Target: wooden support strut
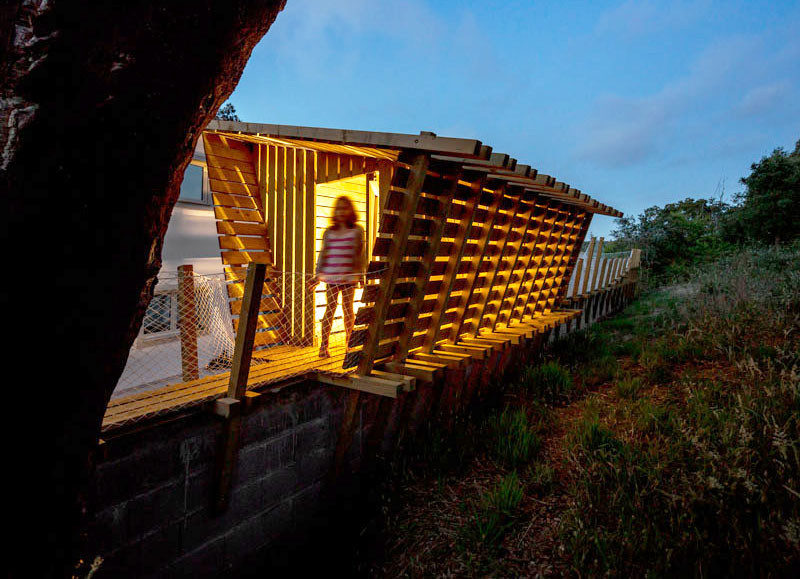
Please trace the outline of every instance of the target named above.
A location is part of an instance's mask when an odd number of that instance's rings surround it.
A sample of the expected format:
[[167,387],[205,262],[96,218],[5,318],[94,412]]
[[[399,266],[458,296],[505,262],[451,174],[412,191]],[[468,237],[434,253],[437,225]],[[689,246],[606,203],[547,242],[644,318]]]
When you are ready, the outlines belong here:
[[[405,253],[409,235],[424,183],[430,159],[428,154],[418,153],[411,159],[411,168],[406,184],[396,232],[393,238],[387,262],[387,270],[381,282],[374,308],[374,316],[368,327],[366,340],[363,346],[357,372],[361,376],[367,376],[372,370],[377,352],[383,326],[387,316],[393,293],[399,274],[401,260]],[[347,397],[345,405],[343,421],[340,427],[334,458],[334,467],[332,474],[335,478],[340,474],[347,451],[352,441],[356,425],[356,418],[361,399],[361,391],[351,391]]]
[[425,254],[422,258],[415,280],[414,292],[407,306],[406,313],[406,322],[399,338],[395,355],[396,359],[405,359],[409,348],[409,343],[413,335],[421,303],[424,299],[425,289],[440,246],[442,236],[452,204],[452,200],[458,187],[458,182],[462,175],[460,164],[452,176],[452,181],[440,199],[442,206],[446,208],[444,213],[433,218],[433,230],[428,238],[428,246]]
[[454,244],[448,259],[443,276],[442,285],[434,307],[429,327],[421,350],[429,354],[433,352],[440,333],[441,321],[450,298],[455,280],[467,246],[467,241],[470,237],[474,217],[486,179],[482,173],[477,179],[470,184],[470,195],[465,203],[454,239]]
[[477,245],[477,250],[472,257],[465,287],[461,294],[457,308],[456,318],[451,327],[448,339],[448,343],[457,343],[465,323],[466,312],[468,311],[470,300],[473,294],[481,262],[485,255],[491,232],[494,227],[500,206],[504,197],[506,185],[502,185],[498,190],[494,192],[491,204],[488,209],[486,218]]
[[[493,268],[487,274],[482,299],[477,305],[477,311],[475,316],[473,326],[470,332],[474,338],[478,336],[487,306],[494,290],[494,286],[497,275],[503,262],[503,258],[507,244],[506,241],[511,230],[514,219],[520,214],[520,210],[522,191],[514,189],[513,186],[507,186],[509,190],[514,192],[513,202],[513,206],[511,210],[508,214],[506,223],[500,227],[500,237],[497,242],[498,253],[492,261]],[[529,211],[524,214],[529,216]]]
[[[507,276],[500,293],[497,310],[489,315],[490,322],[488,326],[488,331],[495,331],[500,314],[503,312],[503,308],[511,283],[514,272],[521,261],[521,253],[524,246],[525,238],[531,225],[532,221],[531,217],[535,210],[535,205],[538,197],[533,198],[535,199],[530,200],[528,208],[520,213],[525,222],[523,227],[521,236],[515,247],[513,260],[507,272]],[[520,278],[520,286],[522,280]]]
[[[530,290],[523,295],[521,291],[517,298],[517,300],[511,314],[519,310],[519,319],[521,320],[525,317],[528,304],[532,296],[536,290],[536,279],[539,271],[543,269],[543,261],[545,260],[547,250],[550,246],[553,236],[554,231],[558,222],[560,213],[562,212],[562,206],[560,202],[555,202],[551,207],[555,213],[551,227],[546,231],[547,235],[544,244],[544,251],[542,255],[542,259],[538,261],[531,277],[531,281]],[[544,287],[545,277],[542,277],[542,288]],[[539,245],[538,241],[542,238],[540,234],[535,245]],[[547,266],[543,270],[547,271]]]
[[252,263],[248,265],[240,321],[236,337],[233,359],[227,397],[215,401],[215,412],[226,419],[215,471],[214,511],[220,513],[227,509],[234,468],[238,454],[241,428],[241,402],[245,395],[250,367],[257,323],[261,294],[266,273],[266,264]]

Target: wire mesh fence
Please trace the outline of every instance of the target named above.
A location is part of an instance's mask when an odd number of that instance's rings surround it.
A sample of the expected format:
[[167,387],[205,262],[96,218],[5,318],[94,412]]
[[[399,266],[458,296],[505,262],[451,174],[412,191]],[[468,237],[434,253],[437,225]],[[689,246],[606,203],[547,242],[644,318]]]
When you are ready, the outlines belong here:
[[[224,384],[233,362],[236,336],[243,315],[246,268],[229,268],[223,275],[200,275],[187,271],[160,276],[153,298],[145,314],[140,332],[130,351],[127,363],[112,398],[118,398],[177,384],[199,381],[205,384]],[[345,353],[357,345],[361,334],[357,333],[348,345],[364,290],[360,279],[339,279],[328,283],[312,274],[271,270],[267,273],[257,307],[256,331],[252,346],[251,376],[256,378],[253,384],[290,378],[314,370],[340,372]],[[207,380],[220,375],[219,381]]]

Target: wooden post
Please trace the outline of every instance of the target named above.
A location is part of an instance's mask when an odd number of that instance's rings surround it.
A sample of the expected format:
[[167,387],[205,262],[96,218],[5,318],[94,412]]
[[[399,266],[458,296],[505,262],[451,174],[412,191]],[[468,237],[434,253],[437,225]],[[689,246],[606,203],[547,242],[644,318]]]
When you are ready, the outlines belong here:
[[199,379],[198,347],[197,340],[197,320],[193,273],[193,265],[180,265],[178,269],[178,324],[180,333],[182,376],[184,382]]
[[573,298],[576,297],[579,284],[580,284],[580,280],[584,262],[583,258],[578,258],[576,268],[573,278],[573,286],[571,291],[569,297]]
[[601,237],[598,243],[596,252],[596,256],[594,266],[592,269],[592,279],[591,284],[589,288],[589,292],[592,292],[598,289],[597,284],[598,272],[600,265],[600,257],[602,253],[602,249],[604,241],[604,237]]
[[217,457],[214,485],[214,511],[220,513],[227,509],[234,468],[238,455],[241,426],[241,400],[245,396],[259,309],[266,271],[266,264],[249,263],[247,271],[243,300],[236,340],[227,397],[216,401],[214,410],[226,419],[221,441],[221,447]]
[[586,263],[586,271],[584,279],[580,290],[579,295],[585,295],[587,292],[587,288],[592,270],[593,253],[595,245],[595,239],[593,236],[590,241],[589,246],[587,250]]

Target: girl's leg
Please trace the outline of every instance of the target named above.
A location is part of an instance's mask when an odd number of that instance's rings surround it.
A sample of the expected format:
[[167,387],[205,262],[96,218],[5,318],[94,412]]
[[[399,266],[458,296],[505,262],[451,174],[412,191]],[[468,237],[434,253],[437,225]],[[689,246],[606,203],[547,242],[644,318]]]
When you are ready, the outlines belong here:
[[346,344],[349,349],[350,338],[354,325],[354,311],[353,307],[354,301],[355,285],[349,284],[342,288],[342,305],[346,338]]
[[339,286],[332,284],[327,284],[326,289],[326,309],[321,324],[321,334],[320,357],[328,357],[329,338],[338,300],[338,295],[340,290]]

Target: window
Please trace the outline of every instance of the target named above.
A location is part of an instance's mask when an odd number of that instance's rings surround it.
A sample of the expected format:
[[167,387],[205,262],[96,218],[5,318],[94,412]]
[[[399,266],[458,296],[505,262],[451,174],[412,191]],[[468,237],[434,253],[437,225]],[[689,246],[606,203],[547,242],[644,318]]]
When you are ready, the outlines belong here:
[[180,191],[179,199],[182,201],[187,201],[199,203],[207,203],[208,199],[204,166],[193,162],[186,169]]
[[177,292],[174,290],[163,293],[156,293],[147,308],[143,322],[142,331],[143,335],[147,336],[157,334],[163,334],[169,332],[173,332],[177,330]]

